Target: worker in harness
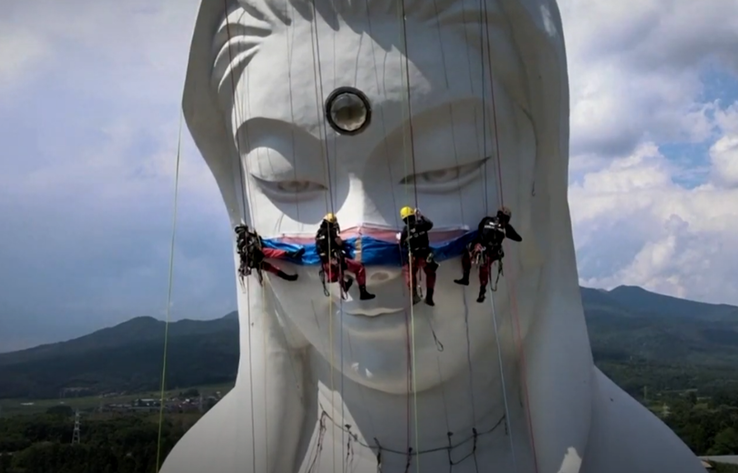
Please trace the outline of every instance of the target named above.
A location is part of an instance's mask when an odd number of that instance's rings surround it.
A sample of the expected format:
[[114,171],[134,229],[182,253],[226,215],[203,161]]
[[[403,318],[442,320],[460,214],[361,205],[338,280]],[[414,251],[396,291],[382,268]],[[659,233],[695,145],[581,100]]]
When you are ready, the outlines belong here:
[[419,270],[422,268],[426,276],[426,291],[425,304],[435,306],[433,298],[436,276],[437,265],[430,245],[428,232],[433,228],[433,222],[421,214],[420,211],[406,206],[401,209],[400,216],[405,225],[400,235],[400,244],[403,262],[403,271],[406,283],[412,292],[413,304],[419,303],[421,299],[416,283]]
[[484,302],[492,264],[496,261],[498,262],[498,281],[502,271],[502,261],[504,254],[502,243],[505,238],[518,242],[523,240],[510,223],[511,210],[503,205],[497,212],[495,217],[486,216],[479,222],[477,235],[474,240],[467,245],[462,257],[463,277],[454,281],[458,284],[468,286],[472,260],[479,259],[479,275],[480,287],[477,302],[480,303]]
[[321,280],[323,284],[325,294],[330,295],[325,286],[326,281],[332,283],[339,281],[342,292],[342,297],[347,294],[353,282],[352,278],[343,276],[346,270],[355,275],[360,293],[360,300],[367,300],[374,299],[375,295],[368,292],[366,288],[366,273],[364,265],[349,257],[343,242],[339,235],[340,229],[336,217],[333,213],[328,213],[324,217],[316,234],[316,249],[321,261]]
[[255,232],[251,231],[247,225],[242,224],[235,227],[235,232],[237,235],[236,247],[240,258],[239,275],[242,279],[250,275],[256,269],[260,284],[263,280],[262,271],[274,274],[282,279],[289,281],[294,281],[298,278],[297,274],[291,275],[284,272],[264,259],[283,259],[287,257],[297,259],[301,257],[305,252],[304,248],[290,252],[283,250],[268,248],[263,248],[262,239]]

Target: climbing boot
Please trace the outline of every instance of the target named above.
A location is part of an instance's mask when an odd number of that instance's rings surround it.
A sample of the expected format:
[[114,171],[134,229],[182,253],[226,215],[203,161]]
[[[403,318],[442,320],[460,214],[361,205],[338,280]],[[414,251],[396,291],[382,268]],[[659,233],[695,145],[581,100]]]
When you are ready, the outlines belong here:
[[297,274],[291,275],[284,272],[280,270],[279,272],[278,270],[277,276],[287,281],[294,281],[298,279],[298,275]]
[[421,298],[416,288],[413,288],[412,299],[413,306],[421,302]]
[[353,278],[349,277],[347,277],[344,281],[343,279],[341,286],[344,293],[348,293],[351,286],[352,286],[353,282]]
[[469,284],[469,273],[467,272],[465,272],[462,277],[463,278],[454,280],[454,282],[461,285],[468,286]]
[[347,279],[342,279],[340,283],[341,291],[341,299],[343,300],[347,300],[349,294],[349,290],[353,283],[353,278],[349,277],[345,278]]
[[376,296],[373,294],[369,293],[364,285],[360,285],[362,286],[359,286],[360,294],[360,300],[370,300],[375,298]]
[[481,303],[485,301],[486,293],[486,286],[481,286],[479,292],[479,294],[477,300],[478,303]]
[[433,299],[434,289],[433,289],[428,288],[426,292],[427,292],[425,300],[425,303],[430,306],[434,306],[435,305]]

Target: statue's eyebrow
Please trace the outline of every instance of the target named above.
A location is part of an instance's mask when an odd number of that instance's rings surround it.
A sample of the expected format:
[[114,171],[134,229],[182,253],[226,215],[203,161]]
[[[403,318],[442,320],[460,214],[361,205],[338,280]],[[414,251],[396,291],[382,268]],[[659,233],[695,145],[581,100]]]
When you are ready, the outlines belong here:
[[[412,148],[416,161],[416,169],[413,173],[429,172],[454,167],[472,165],[486,160],[484,142],[468,142],[466,133],[458,133],[459,128],[454,128],[454,137],[449,139],[455,141],[449,150],[439,150],[428,144],[426,140],[432,139],[439,130],[450,125],[445,122],[427,127],[427,121],[440,114],[448,116],[448,123],[454,122],[455,127],[475,127],[475,115],[479,113],[478,108],[482,106],[481,98],[468,93],[451,97],[440,97],[432,103],[425,103],[426,107],[421,110],[413,117],[414,143]],[[406,177],[411,150],[409,143],[402,153],[388,153],[384,140],[379,140],[374,147],[367,163],[375,162],[374,159],[388,159],[392,176]],[[402,143],[402,133],[408,134],[409,120],[393,124],[385,140],[392,144]],[[486,150],[488,155],[494,139],[491,135],[487,137],[489,145]],[[448,114],[450,105],[454,105],[454,116],[453,121]],[[470,134],[477,136],[476,131]]]
[[[294,169],[316,167],[323,172],[322,161],[324,157],[322,151],[320,140],[298,125],[284,120],[262,117],[254,117],[245,121],[240,125],[236,136],[240,143],[241,153],[248,153],[252,150],[261,147],[271,149],[280,154],[289,161]],[[260,171],[264,165],[269,165],[269,160],[258,156],[250,156],[250,166],[258,167]]]
[[[482,105],[481,98],[469,93],[464,93],[463,95],[453,96],[442,94],[440,99],[429,102],[424,100],[419,107],[414,107],[412,118],[403,117],[397,124],[387,129],[386,137],[391,137],[406,132],[410,126],[414,126],[414,134],[416,138],[420,135],[421,129],[416,129],[418,122],[426,119],[431,116],[442,113],[449,113],[449,108],[459,102],[477,101]],[[378,143],[377,146],[384,146],[384,143]]]

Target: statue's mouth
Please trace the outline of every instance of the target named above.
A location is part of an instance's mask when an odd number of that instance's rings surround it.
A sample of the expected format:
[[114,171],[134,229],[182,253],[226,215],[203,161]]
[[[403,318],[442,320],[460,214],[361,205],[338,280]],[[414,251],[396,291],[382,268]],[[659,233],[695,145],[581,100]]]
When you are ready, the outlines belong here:
[[337,294],[332,294],[333,302],[337,311],[353,316],[372,317],[402,313],[409,307],[410,301],[405,301],[405,305],[395,297],[390,297],[388,302],[388,294],[369,301],[363,301],[348,294],[346,300],[340,301]]
[[357,316],[376,317],[382,315],[395,314],[404,311],[404,308],[387,308],[383,307],[373,308],[361,308],[358,307],[350,309],[344,309],[344,312],[348,314]]

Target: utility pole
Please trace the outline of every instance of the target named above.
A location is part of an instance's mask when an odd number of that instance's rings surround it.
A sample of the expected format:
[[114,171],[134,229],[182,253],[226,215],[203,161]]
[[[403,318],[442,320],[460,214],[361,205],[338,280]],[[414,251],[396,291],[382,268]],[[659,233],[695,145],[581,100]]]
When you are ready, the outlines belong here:
[[75,418],[73,434],[72,441],[72,445],[76,445],[80,444],[80,415],[79,410],[75,411]]

